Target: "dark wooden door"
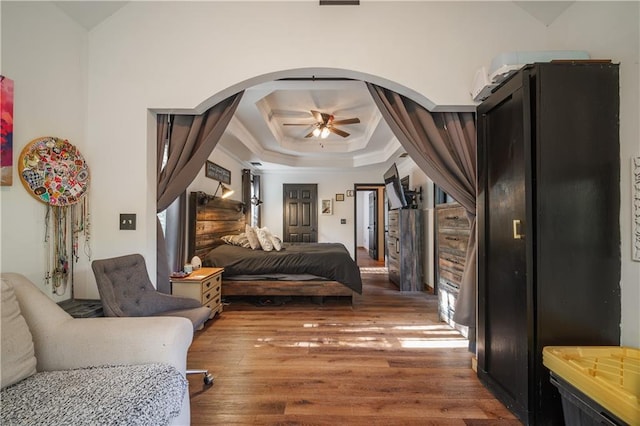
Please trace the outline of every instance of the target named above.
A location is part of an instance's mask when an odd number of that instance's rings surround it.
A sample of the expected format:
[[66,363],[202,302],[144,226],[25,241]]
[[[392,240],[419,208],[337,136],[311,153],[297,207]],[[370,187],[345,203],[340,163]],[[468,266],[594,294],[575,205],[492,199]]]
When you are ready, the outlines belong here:
[[317,184],[283,184],[283,241],[288,242],[317,242]]
[[[526,411],[528,382],[527,373],[527,341],[528,335],[527,312],[526,248],[524,239],[519,236],[524,233],[526,209],[525,198],[525,176],[523,116],[523,90],[521,89],[487,114],[485,121],[486,129],[491,132],[491,139],[487,141],[486,152],[490,160],[487,165],[487,182],[486,207],[489,212],[485,230],[487,234],[487,258],[486,281],[492,284],[486,288],[486,325],[485,348],[486,352],[485,369],[520,406],[519,410]],[[507,127],[502,123],[511,123]]]
[[369,248],[369,256],[373,259],[378,259],[378,229],[377,222],[378,210],[377,191],[373,191],[369,193],[369,222],[368,226]]

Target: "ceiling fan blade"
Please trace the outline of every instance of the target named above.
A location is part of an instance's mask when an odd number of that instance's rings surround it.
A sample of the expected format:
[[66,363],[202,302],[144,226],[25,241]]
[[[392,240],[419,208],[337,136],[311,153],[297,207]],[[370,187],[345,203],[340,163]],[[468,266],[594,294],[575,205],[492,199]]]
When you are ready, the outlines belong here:
[[331,123],[336,125],[355,124],[360,123],[360,122],[359,118],[351,118],[349,119],[335,120]]
[[334,133],[343,137],[346,137],[350,135],[350,134],[346,132],[341,130],[334,127],[327,127],[330,132]]
[[309,133],[305,136],[305,138],[309,138],[313,136],[313,131]]
[[311,113],[318,122],[325,122],[324,119],[323,113],[319,112],[320,111],[310,110]]

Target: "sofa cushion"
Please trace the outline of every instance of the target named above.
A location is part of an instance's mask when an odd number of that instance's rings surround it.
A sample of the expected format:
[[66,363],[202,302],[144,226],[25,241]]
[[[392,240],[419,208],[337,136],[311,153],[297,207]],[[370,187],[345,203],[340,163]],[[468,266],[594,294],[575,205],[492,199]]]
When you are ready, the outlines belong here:
[[40,372],[18,383],[3,389],[1,393],[0,424],[15,425],[152,425],[168,425],[180,412],[187,385],[187,381],[179,371],[169,364],[155,364],[104,366],[60,371]]
[[32,336],[27,324],[22,314],[12,286],[7,280],[1,279],[1,333],[0,353],[1,365],[0,375],[1,379],[1,388],[4,388],[36,373],[36,361]]

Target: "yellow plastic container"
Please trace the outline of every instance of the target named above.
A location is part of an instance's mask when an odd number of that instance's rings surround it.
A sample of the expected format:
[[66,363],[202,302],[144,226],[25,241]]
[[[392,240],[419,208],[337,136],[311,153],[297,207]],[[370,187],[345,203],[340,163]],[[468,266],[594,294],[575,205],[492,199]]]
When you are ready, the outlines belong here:
[[570,347],[551,346],[543,348],[543,364],[555,374],[560,377],[597,403],[630,425],[640,425],[640,349],[625,347],[609,346],[599,347]]

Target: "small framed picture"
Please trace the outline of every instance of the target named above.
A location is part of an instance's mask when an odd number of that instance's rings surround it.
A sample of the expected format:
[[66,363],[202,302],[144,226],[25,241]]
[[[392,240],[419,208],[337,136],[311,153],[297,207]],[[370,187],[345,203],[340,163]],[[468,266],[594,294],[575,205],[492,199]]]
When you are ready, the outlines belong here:
[[344,194],[340,193],[338,194],[336,194],[335,197],[336,201],[344,201]]
[[347,190],[346,192],[346,196],[349,197],[353,197],[354,195],[354,191],[352,190]]
[[323,199],[321,202],[321,214],[324,215],[331,215],[333,214],[332,207],[332,200],[330,199]]

